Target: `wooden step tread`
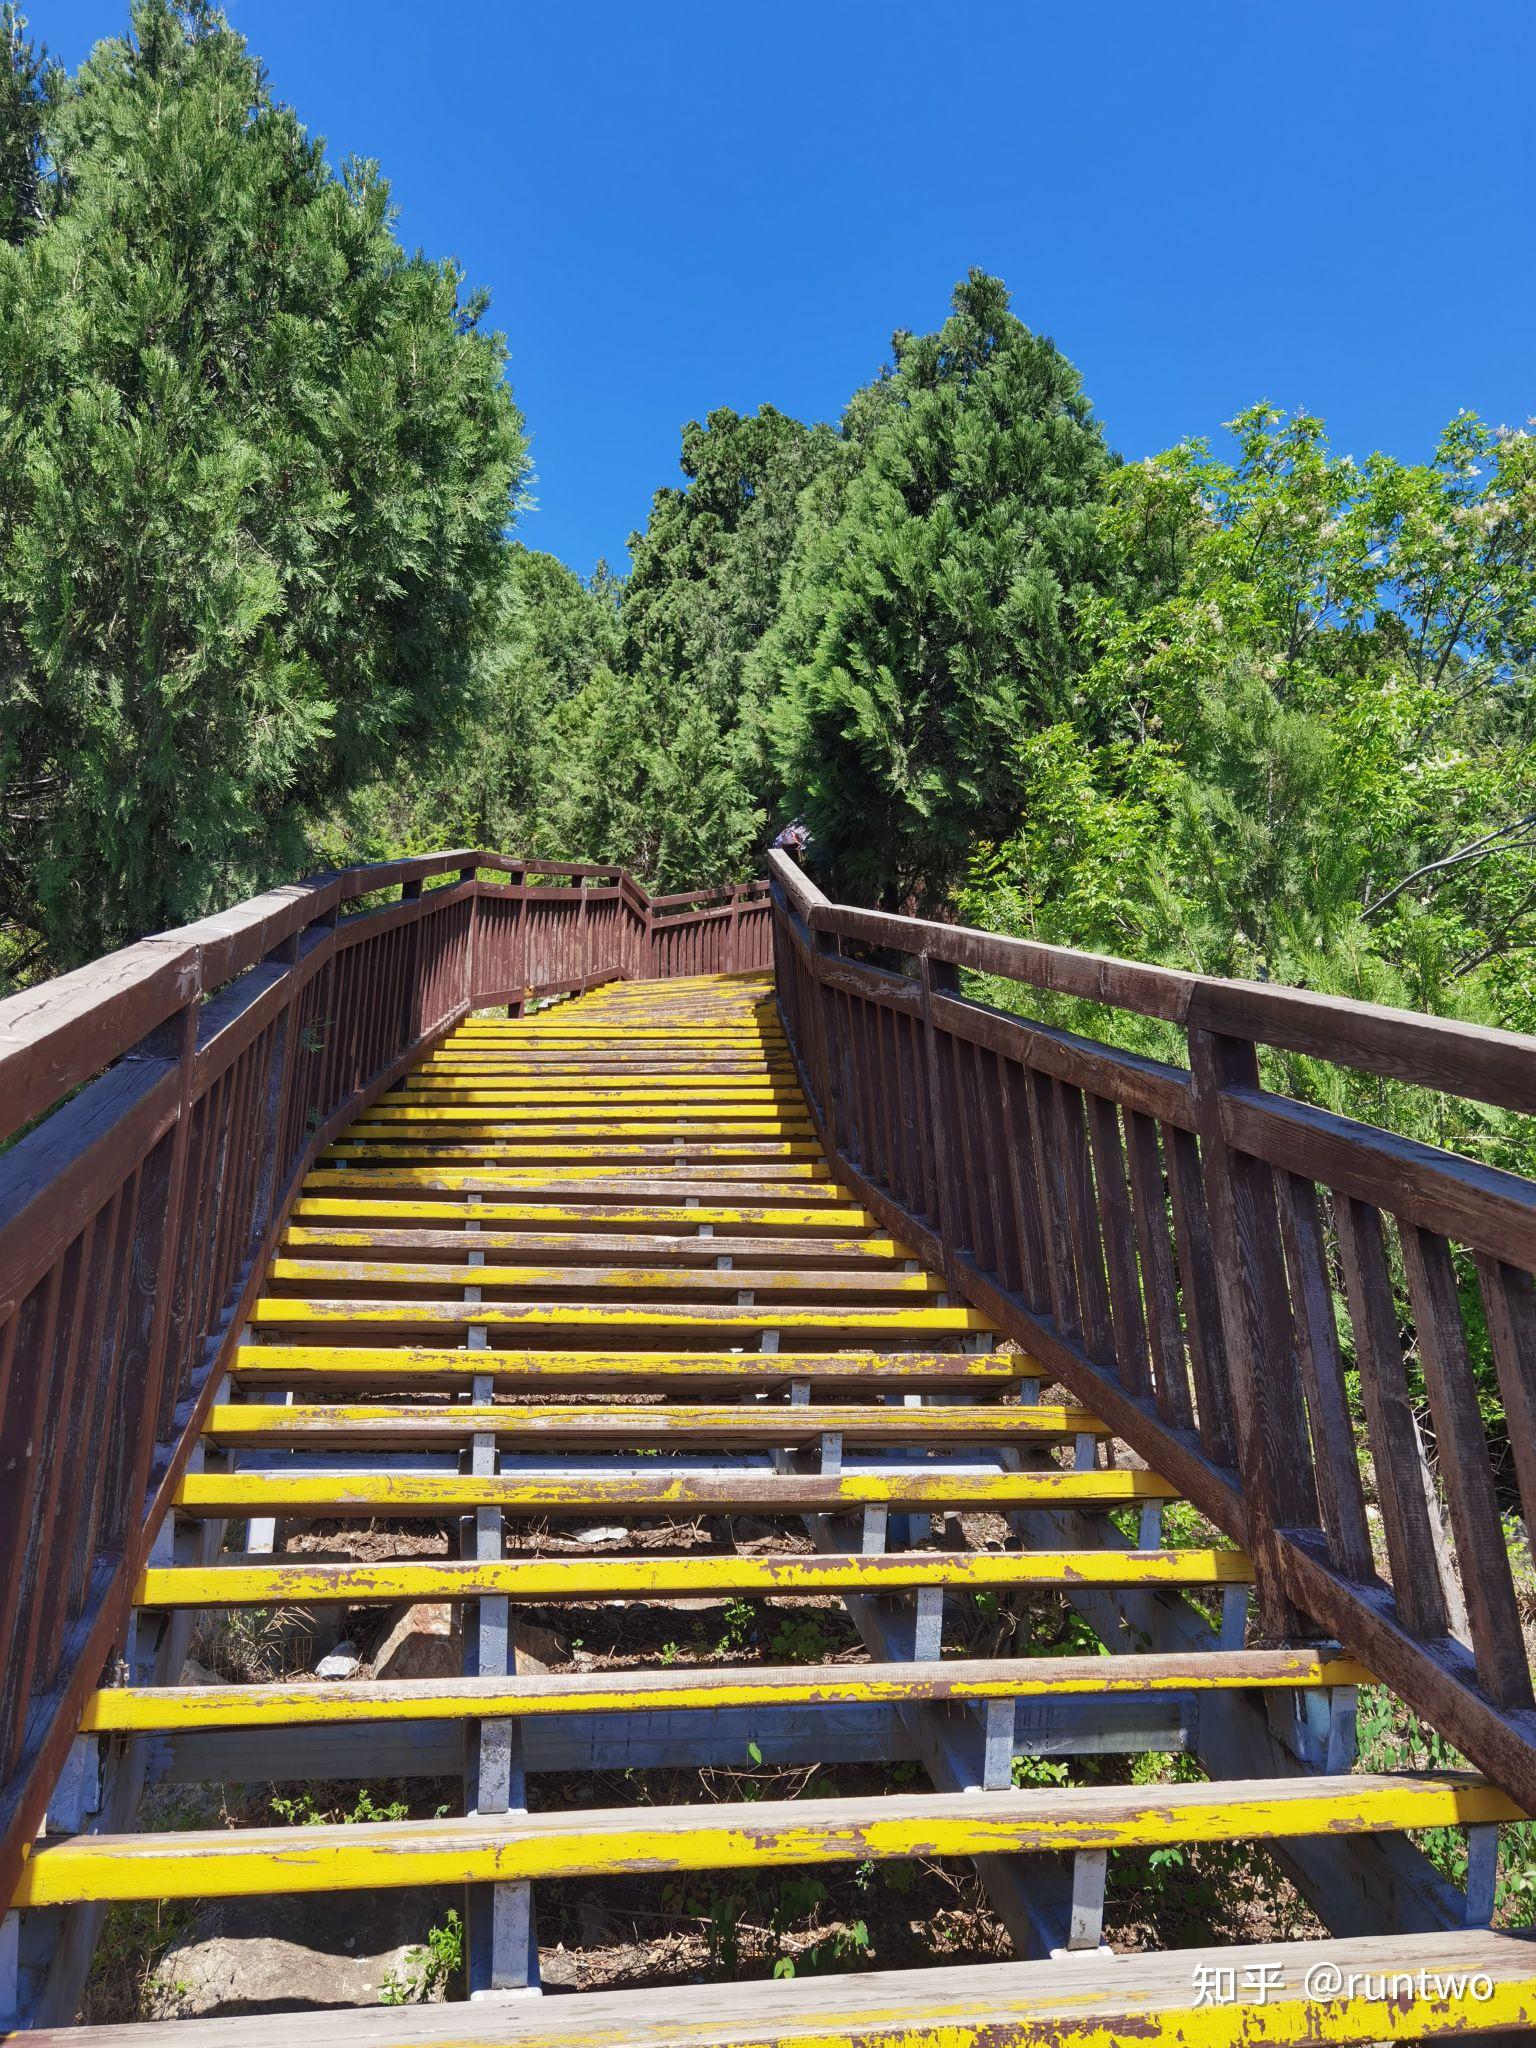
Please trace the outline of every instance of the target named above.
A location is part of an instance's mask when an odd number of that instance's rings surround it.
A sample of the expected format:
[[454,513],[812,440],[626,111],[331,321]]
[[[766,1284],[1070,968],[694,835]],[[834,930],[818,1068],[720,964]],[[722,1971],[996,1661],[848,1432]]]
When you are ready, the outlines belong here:
[[589,1711],[711,1710],[730,1707],[994,1700],[1145,1692],[1351,1686],[1372,1683],[1369,1672],[1340,1653],[1287,1650],[1092,1657],[949,1660],[943,1662],[604,1670],[490,1678],[283,1682],[270,1684],[119,1688],[96,1692],[81,1724],[86,1732],[176,1732],[231,1727],[547,1715]]
[[678,1188],[644,1205],[612,1194],[608,1203],[551,1199],[547,1186],[538,1200],[495,1200],[495,1185],[478,1176],[476,1186],[489,1189],[489,1197],[472,1207],[467,1202],[392,1196],[354,1175],[354,1192],[347,1195],[302,1194],[292,1211],[296,1218],[350,1220],[371,1216],[429,1221],[459,1221],[474,1216],[490,1223],[666,1228],[694,1232],[702,1226],[777,1233],[792,1229],[819,1232],[834,1228],[873,1233],[878,1227],[873,1216],[844,1196],[839,1202],[798,1207],[745,1203],[736,1190],[725,1200],[703,1201]]
[[216,1564],[148,1567],[134,1595],[135,1604],[148,1608],[230,1607],[459,1599],[489,1594],[538,1603],[615,1599],[658,1600],[723,1595],[798,1597],[817,1594],[886,1594],[936,1586],[955,1591],[1081,1587],[1201,1588],[1253,1584],[1253,1562],[1237,1549],[1142,1550],[1088,1549],[1061,1551],[903,1551],[872,1555],[848,1553],[517,1556],[497,1560],[401,1559],[363,1562],[231,1555]]
[[990,1963],[628,1991],[596,1991],[568,1996],[175,2021],[37,2032],[21,2037],[34,2048],[286,2048],[318,2021],[331,2048],[772,2048],[1128,2048],[1243,2048],[1432,2041],[1536,2026],[1536,1939],[1528,1933],[1472,1931],[1179,1950],[1174,1953]]
[[522,1262],[561,1260],[625,1261],[631,1264],[696,1263],[731,1257],[745,1271],[791,1262],[795,1267],[826,1265],[877,1269],[911,1259],[905,1247],[890,1237],[773,1238],[747,1234],[618,1233],[542,1232],[442,1227],[409,1229],[384,1226],[348,1229],[314,1224],[294,1224],[284,1233],[284,1250],[305,1253],[389,1251],[447,1256],[476,1250],[497,1253],[499,1263],[509,1264],[508,1253]]
[[524,1162],[581,1160],[648,1165],[653,1162],[696,1165],[726,1160],[739,1164],[815,1163],[821,1156],[819,1145],[810,1141],[742,1140],[732,1142],[618,1139],[578,1143],[538,1139],[514,1140],[497,1137],[470,1142],[431,1140],[420,1142],[410,1133],[377,1140],[354,1134],[322,1154],[322,1165],[369,1164],[461,1164],[470,1160]]
[[530,1083],[437,1075],[419,1071],[380,1097],[375,1107],[443,1101],[477,1103],[587,1106],[593,1102],[640,1103],[655,1107],[697,1109],[715,1103],[736,1107],[743,1103],[781,1105],[800,1112],[807,1110],[804,1096],[796,1086],[753,1076],[715,1080],[696,1077],[634,1077],[628,1080],[606,1081],[585,1075],[582,1079]]
[[[850,1207],[845,1191],[832,1181],[788,1182],[775,1186],[745,1180],[738,1182],[719,1172],[697,1180],[678,1170],[671,1177],[639,1176],[622,1170],[584,1175],[479,1171],[380,1167],[373,1169],[315,1170],[305,1180],[305,1195],[348,1192],[380,1195],[392,1189],[404,1193],[433,1190],[463,1190],[492,1196],[532,1187],[537,1208],[547,1215],[551,1205],[613,1203],[629,1210],[646,1203],[681,1210],[687,1201],[724,1208],[737,1204],[766,1208],[774,1202],[802,1208],[808,1220],[820,1224],[828,1214],[863,1223],[868,1212]],[[488,1201],[484,1212],[490,1221],[496,1214]]]
[[337,1260],[279,1255],[268,1268],[271,1280],[288,1283],[462,1286],[527,1289],[545,1287],[622,1291],[657,1289],[710,1293],[743,1291],[842,1292],[926,1296],[943,1290],[943,1279],[930,1274],[839,1268],[778,1271],[772,1269],[691,1271],[640,1266],[532,1266],[413,1261],[393,1262],[360,1258]]
[[1016,1473],[935,1470],[914,1465],[885,1471],[789,1474],[766,1467],[736,1471],[663,1473],[592,1472],[468,1474],[412,1470],[273,1471],[185,1474],[177,1488],[177,1506],[188,1516],[447,1516],[486,1506],[514,1515],[585,1515],[610,1511],[659,1515],[836,1513],[876,1504],[923,1510],[1117,1507],[1178,1498],[1178,1489],[1155,1474],[1126,1469]]
[[[512,1120],[501,1115],[499,1105],[433,1098],[401,1101],[400,1106],[420,1109],[426,1113],[412,1120],[380,1116],[376,1110],[364,1111],[334,1142],[350,1144],[366,1140],[418,1138],[417,1126],[444,1127],[444,1138],[462,1139],[479,1126],[495,1127],[504,1134],[504,1142],[520,1141],[528,1131],[554,1125],[635,1124],[665,1128],[676,1122],[703,1136],[715,1131],[722,1140],[739,1136],[739,1123],[808,1122],[803,1107],[750,1102],[737,1105],[745,1113],[716,1120],[709,1106],[674,1105],[663,1115],[658,1105],[631,1099],[583,1095],[581,1105],[548,1102],[510,1107],[534,1109],[533,1115]],[[438,1115],[439,1109],[475,1108],[479,1113],[468,1117]],[[820,1148],[802,1133],[796,1144]]]
[[495,1384],[646,1388],[730,1386],[787,1392],[792,1381],[803,1380],[813,1387],[856,1384],[869,1391],[998,1388],[1044,1378],[1043,1367],[1022,1355],[999,1353],[835,1351],[821,1353],[721,1351],[665,1352],[491,1349],[473,1352],[462,1348],[351,1346],[266,1343],[241,1345],[232,1364],[233,1375],[244,1384],[330,1383],[343,1385],[428,1383],[457,1388],[488,1374]]
[[292,1405],[248,1403],[215,1405],[203,1431],[211,1443],[239,1447],[331,1448],[352,1445],[460,1444],[477,1431],[504,1438],[628,1448],[650,1445],[727,1444],[784,1448],[813,1445],[827,1432],[838,1433],[848,1445],[941,1442],[1056,1443],[1079,1436],[1108,1437],[1110,1428],[1085,1408],[1049,1405],[910,1407],[880,1404],[808,1406],[785,1403],[651,1406],[606,1404]]
[[15,1903],[39,1906],[114,1900],[223,1897],[417,1885],[789,1867],[809,1864],[1265,1840],[1510,1821],[1525,1817],[1502,1790],[1471,1774],[1358,1775],[1151,1786],[1098,1786],[627,1808],[390,1822],[88,1835],[42,1841],[24,1865]]
[[263,1296],[253,1307],[250,1318],[258,1325],[318,1323],[388,1324],[403,1327],[474,1323],[490,1328],[646,1328],[664,1334],[723,1328],[757,1331],[820,1329],[832,1334],[913,1331],[918,1333],[962,1335],[990,1331],[994,1326],[979,1311],[963,1306],[872,1307],[710,1304],[672,1306],[642,1302],[583,1303],[557,1301],[462,1303],[427,1300],[374,1301],[367,1298]]

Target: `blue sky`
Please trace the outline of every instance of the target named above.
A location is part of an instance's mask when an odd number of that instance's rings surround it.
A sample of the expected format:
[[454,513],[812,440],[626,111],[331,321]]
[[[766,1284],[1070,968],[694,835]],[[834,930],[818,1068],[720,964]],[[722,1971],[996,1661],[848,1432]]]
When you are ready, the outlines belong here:
[[[437,0],[230,0],[229,13],[267,64],[276,90],[333,149],[376,156],[392,181],[406,241],[460,260],[511,340],[511,379],[532,431],[538,506],[520,530],[585,573],[600,554],[618,563],[658,484],[675,482],[680,426],[720,404],[830,418],[885,357],[893,328],[937,326],[955,280],[976,263],[1006,278],[1018,313],[1074,357],[1116,448],[1136,457],[1218,424],[1260,397],[1324,414],[1339,449],[1427,456],[1439,426],[1462,405],[1514,424],[1536,411],[1536,125],[1530,120],[1536,14],[1530,0],[828,0]],[[126,19],[126,0],[30,0],[31,28],[71,65]]]

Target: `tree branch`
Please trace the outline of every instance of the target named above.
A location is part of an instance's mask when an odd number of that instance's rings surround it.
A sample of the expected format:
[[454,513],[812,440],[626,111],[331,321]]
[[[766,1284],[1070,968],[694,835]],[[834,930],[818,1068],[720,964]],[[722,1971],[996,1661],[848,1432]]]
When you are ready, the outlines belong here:
[[1536,810],[1441,858],[1424,864],[1402,879],[1374,902],[1365,906],[1362,915],[1368,917],[1375,915],[1422,878],[1498,852],[1512,850],[1516,835],[1536,828]]

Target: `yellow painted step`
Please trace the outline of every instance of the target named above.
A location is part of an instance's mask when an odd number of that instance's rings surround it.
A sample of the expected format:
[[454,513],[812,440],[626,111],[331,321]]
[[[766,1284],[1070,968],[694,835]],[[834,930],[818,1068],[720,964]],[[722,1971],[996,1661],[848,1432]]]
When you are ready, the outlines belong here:
[[[491,1171],[512,1183],[535,1174],[543,1183],[580,1181],[591,1176],[651,1182],[685,1194],[697,1183],[818,1183],[817,1200],[840,1195],[819,1144],[806,1140],[745,1140],[732,1162],[721,1156],[733,1149],[727,1135],[658,1132],[607,1139],[590,1130],[574,1137],[521,1130],[510,1134],[459,1126],[440,1132],[413,1127],[367,1129],[338,1142],[360,1148],[352,1157],[337,1157],[321,1170],[349,1170],[396,1177],[417,1167],[431,1167],[441,1152],[447,1156],[445,1170]],[[554,1173],[548,1163],[558,1156],[569,1160]]]
[[591,1473],[467,1475],[432,1471],[273,1471],[184,1474],[175,1501],[186,1515],[222,1518],[283,1515],[453,1516],[484,1506],[517,1515],[575,1516],[616,1512],[688,1516],[744,1512],[790,1516],[882,1505],[921,1510],[1114,1508],[1179,1497],[1177,1488],[1155,1474],[1123,1468],[1005,1473],[984,1471],[952,1472],[913,1466],[891,1471],[788,1474],[766,1469],[670,1474]]
[[582,1172],[556,1175],[540,1169],[492,1166],[482,1169],[383,1167],[368,1169],[351,1168],[311,1172],[304,1184],[306,1193],[446,1191],[525,1193],[531,1185],[552,1202],[630,1198],[630,1207],[647,1203],[681,1209],[690,1201],[717,1206],[734,1201],[756,1207],[774,1201],[844,1208],[848,1197],[837,1183],[819,1177],[785,1182],[782,1189],[758,1178],[736,1180],[735,1172],[713,1170],[671,1169],[664,1179],[635,1169],[594,1167]]
[[[1455,1930],[1427,1935],[1187,1949],[1168,1954],[1120,1954],[1107,1966],[1103,1956],[825,1975],[681,1988],[584,1992],[578,1995],[324,2012],[328,2048],[1130,2048],[1289,2048],[1472,2039],[1493,2032],[1526,2039],[1536,2024],[1536,1942],[1526,1933]],[[274,2019],[197,2021],[184,2019],[80,2036],[66,2029],[22,2037],[39,2048],[292,2048],[295,2030]]]
[[921,1298],[942,1290],[942,1278],[924,1273],[833,1268],[778,1271],[763,1269],[685,1271],[676,1267],[471,1265],[445,1261],[324,1260],[311,1257],[278,1256],[270,1266],[269,1277],[277,1283],[345,1287],[366,1293],[374,1286],[476,1286],[484,1288],[612,1290],[621,1293],[641,1293],[658,1290],[710,1294],[749,1290],[761,1293],[805,1292],[897,1295]]
[[296,1253],[317,1257],[326,1252],[440,1250],[481,1250],[497,1253],[499,1263],[547,1261],[556,1258],[694,1264],[728,1256],[741,1263],[739,1271],[759,1271],[757,1261],[794,1260],[797,1264],[873,1268],[911,1258],[908,1249],[889,1237],[771,1238],[746,1234],[723,1234],[563,1232],[458,1229],[426,1225],[413,1228],[359,1228],[298,1224],[285,1231],[284,1246]]
[[657,1128],[698,1133],[713,1129],[725,1135],[802,1136],[813,1127],[808,1111],[776,1111],[770,1107],[702,1105],[696,1109],[663,1105],[624,1105],[621,1110],[603,1102],[568,1108],[403,1102],[398,1106],[386,1100],[369,1109],[363,1120],[371,1127],[466,1125],[487,1130],[533,1128],[606,1136],[652,1136]]
[[792,1381],[805,1381],[812,1387],[854,1387],[873,1396],[885,1391],[1004,1389],[1016,1382],[1045,1378],[1044,1368],[1023,1355],[856,1351],[823,1353],[703,1351],[476,1350],[426,1346],[356,1346],[263,1343],[240,1346],[231,1369],[241,1385],[279,1387],[310,1382],[345,1385],[418,1384],[442,1390],[467,1386],[475,1376],[489,1375],[496,1385],[552,1386],[569,1392],[582,1387],[726,1387],[787,1395]]
[[517,1601],[549,1603],[619,1599],[658,1600],[735,1595],[802,1597],[818,1594],[889,1594],[939,1586],[954,1591],[1098,1587],[1172,1590],[1253,1584],[1253,1562],[1237,1549],[1132,1551],[1098,1550],[962,1552],[913,1550],[883,1554],[644,1554],[633,1556],[522,1556],[490,1561],[392,1559],[367,1563],[237,1557],[208,1566],[151,1566],[134,1592],[134,1604],[155,1609],[443,1600],[495,1594]]
[[725,1328],[752,1332],[817,1330],[824,1333],[950,1335],[985,1331],[993,1327],[980,1312],[965,1306],[881,1308],[860,1307],[740,1306],[733,1304],[664,1305],[643,1303],[487,1302],[474,1305],[471,1313],[463,1303],[425,1300],[375,1301],[364,1299],[264,1296],[253,1307],[250,1320],[257,1326],[328,1324],[405,1329],[471,1323],[490,1329],[644,1330],[663,1336]]
[[299,1218],[346,1220],[382,1215],[398,1221],[458,1221],[472,1214],[485,1222],[527,1225],[675,1228],[693,1232],[704,1225],[727,1230],[823,1230],[877,1231],[874,1215],[847,1200],[799,1208],[711,1201],[688,1206],[686,1192],[664,1201],[603,1206],[591,1203],[487,1199],[471,1208],[465,1203],[422,1198],[362,1199],[355,1184],[348,1197],[318,1193],[299,1197],[292,1212]]
[[1054,1405],[937,1407],[800,1405],[773,1403],[655,1406],[546,1404],[416,1406],[396,1404],[344,1405],[218,1404],[210,1412],[203,1434],[214,1443],[236,1447],[337,1448],[349,1446],[459,1443],[478,1431],[513,1440],[633,1447],[733,1444],[791,1448],[816,1444],[824,1432],[838,1432],[850,1444],[975,1442],[1056,1443],[1082,1435],[1109,1437],[1111,1429],[1085,1408]]
[[788,1159],[694,1157],[686,1140],[677,1141],[657,1154],[633,1154],[621,1140],[607,1146],[559,1147],[525,1141],[515,1152],[491,1140],[481,1146],[461,1146],[443,1155],[431,1141],[330,1158],[318,1171],[361,1173],[380,1183],[419,1185],[413,1176],[426,1175],[429,1185],[449,1179],[456,1173],[469,1173],[511,1189],[527,1186],[543,1189],[554,1182],[550,1161],[562,1159],[558,1171],[562,1184],[597,1179],[607,1182],[641,1180],[678,1189],[683,1196],[697,1182],[815,1186],[814,1199],[837,1198],[828,1166],[816,1154],[819,1148],[806,1148],[812,1156]]
[[603,1102],[669,1109],[685,1108],[690,1115],[711,1107],[781,1107],[804,1111],[806,1102],[797,1088],[773,1086],[765,1080],[747,1079],[712,1081],[688,1077],[648,1081],[640,1077],[612,1082],[592,1076],[579,1088],[567,1079],[558,1083],[517,1083],[435,1077],[419,1073],[378,1099],[383,1107],[408,1103],[486,1103],[554,1108]]
[[156,1835],[81,1835],[40,1843],[24,1866],[14,1904],[28,1908],[116,1900],[227,1897],[457,1883],[793,1867],[811,1864],[1271,1840],[1517,1820],[1524,1817],[1504,1793],[1471,1775],[1358,1776],[1167,1785],[773,1801],[744,1806],[694,1805],[342,1825],[172,1831]]
[[116,1688],[94,1693],[81,1724],[83,1732],[183,1732],[221,1728],[502,1717],[532,1718],[573,1712],[718,1710],[727,1708],[1043,1698],[1262,1688],[1288,1689],[1372,1684],[1370,1672],[1338,1652],[1282,1650],[1101,1657],[1023,1658],[932,1662],[587,1671],[513,1677]]

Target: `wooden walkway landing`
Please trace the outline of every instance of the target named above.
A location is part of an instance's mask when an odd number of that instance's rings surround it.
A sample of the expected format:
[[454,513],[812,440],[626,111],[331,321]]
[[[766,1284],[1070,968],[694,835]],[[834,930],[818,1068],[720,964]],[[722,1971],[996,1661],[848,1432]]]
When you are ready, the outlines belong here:
[[[1230,1545],[1165,1542],[1173,1485],[1128,1459],[1097,1415],[1070,1402],[833,1179],[763,976],[616,983],[518,1020],[471,1017],[334,1142],[309,1176],[136,1600],[128,1666],[88,1704],[75,1776],[96,1792],[57,1812],[25,1864],[17,1908],[89,1917],[113,1901],[464,1884],[473,2006],[325,2015],[336,2043],[935,2043],[1379,2041],[1536,2026],[1531,1945],[1488,1930],[1499,1823],[1520,1817],[1506,1795],[1471,1774],[1364,1775],[1354,1767],[1354,1689],[1370,1675],[1336,1650],[1247,1648],[1251,1564]],[[544,1879],[974,1856],[1022,1961],[998,1966],[539,1999],[537,1898]],[[844,1596],[866,1661],[783,1665],[657,1661],[643,1669],[518,1670],[516,1617],[529,1603]],[[1320,1945],[1110,1958],[1102,1939],[1110,1851],[1235,1840],[1268,1844],[1337,1938]],[[198,1612],[340,1603],[361,1614],[424,1599],[460,1602],[465,1666],[460,1676],[184,1686],[177,1682]],[[430,1820],[133,1833],[129,1757],[163,1780],[211,1782],[464,1775],[463,1810]],[[867,1797],[559,1810],[538,1796],[548,1772],[746,1761],[771,1763],[916,1757],[929,1782]],[[1109,1655],[983,1659],[951,1654],[945,1626],[978,1591],[1065,1591]],[[1208,1773],[1185,1784],[1016,1787],[1016,1758],[1188,1748]],[[290,2016],[175,2023],[177,2044],[286,2044],[311,2020]],[[1471,1871],[1465,1899],[1437,1878],[1404,1830],[1466,1827]],[[34,2032],[35,2041],[160,2043],[171,2027]],[[731,1519],[769,1517],[777,1540],[738,1550]],[[1303,1998],[1307,1971],[1337,1969],[1336,1997]],[[1404,2001],[1403,1975],[1443,1987]],[[321,1523],[324,1548],[289,1546]]]

